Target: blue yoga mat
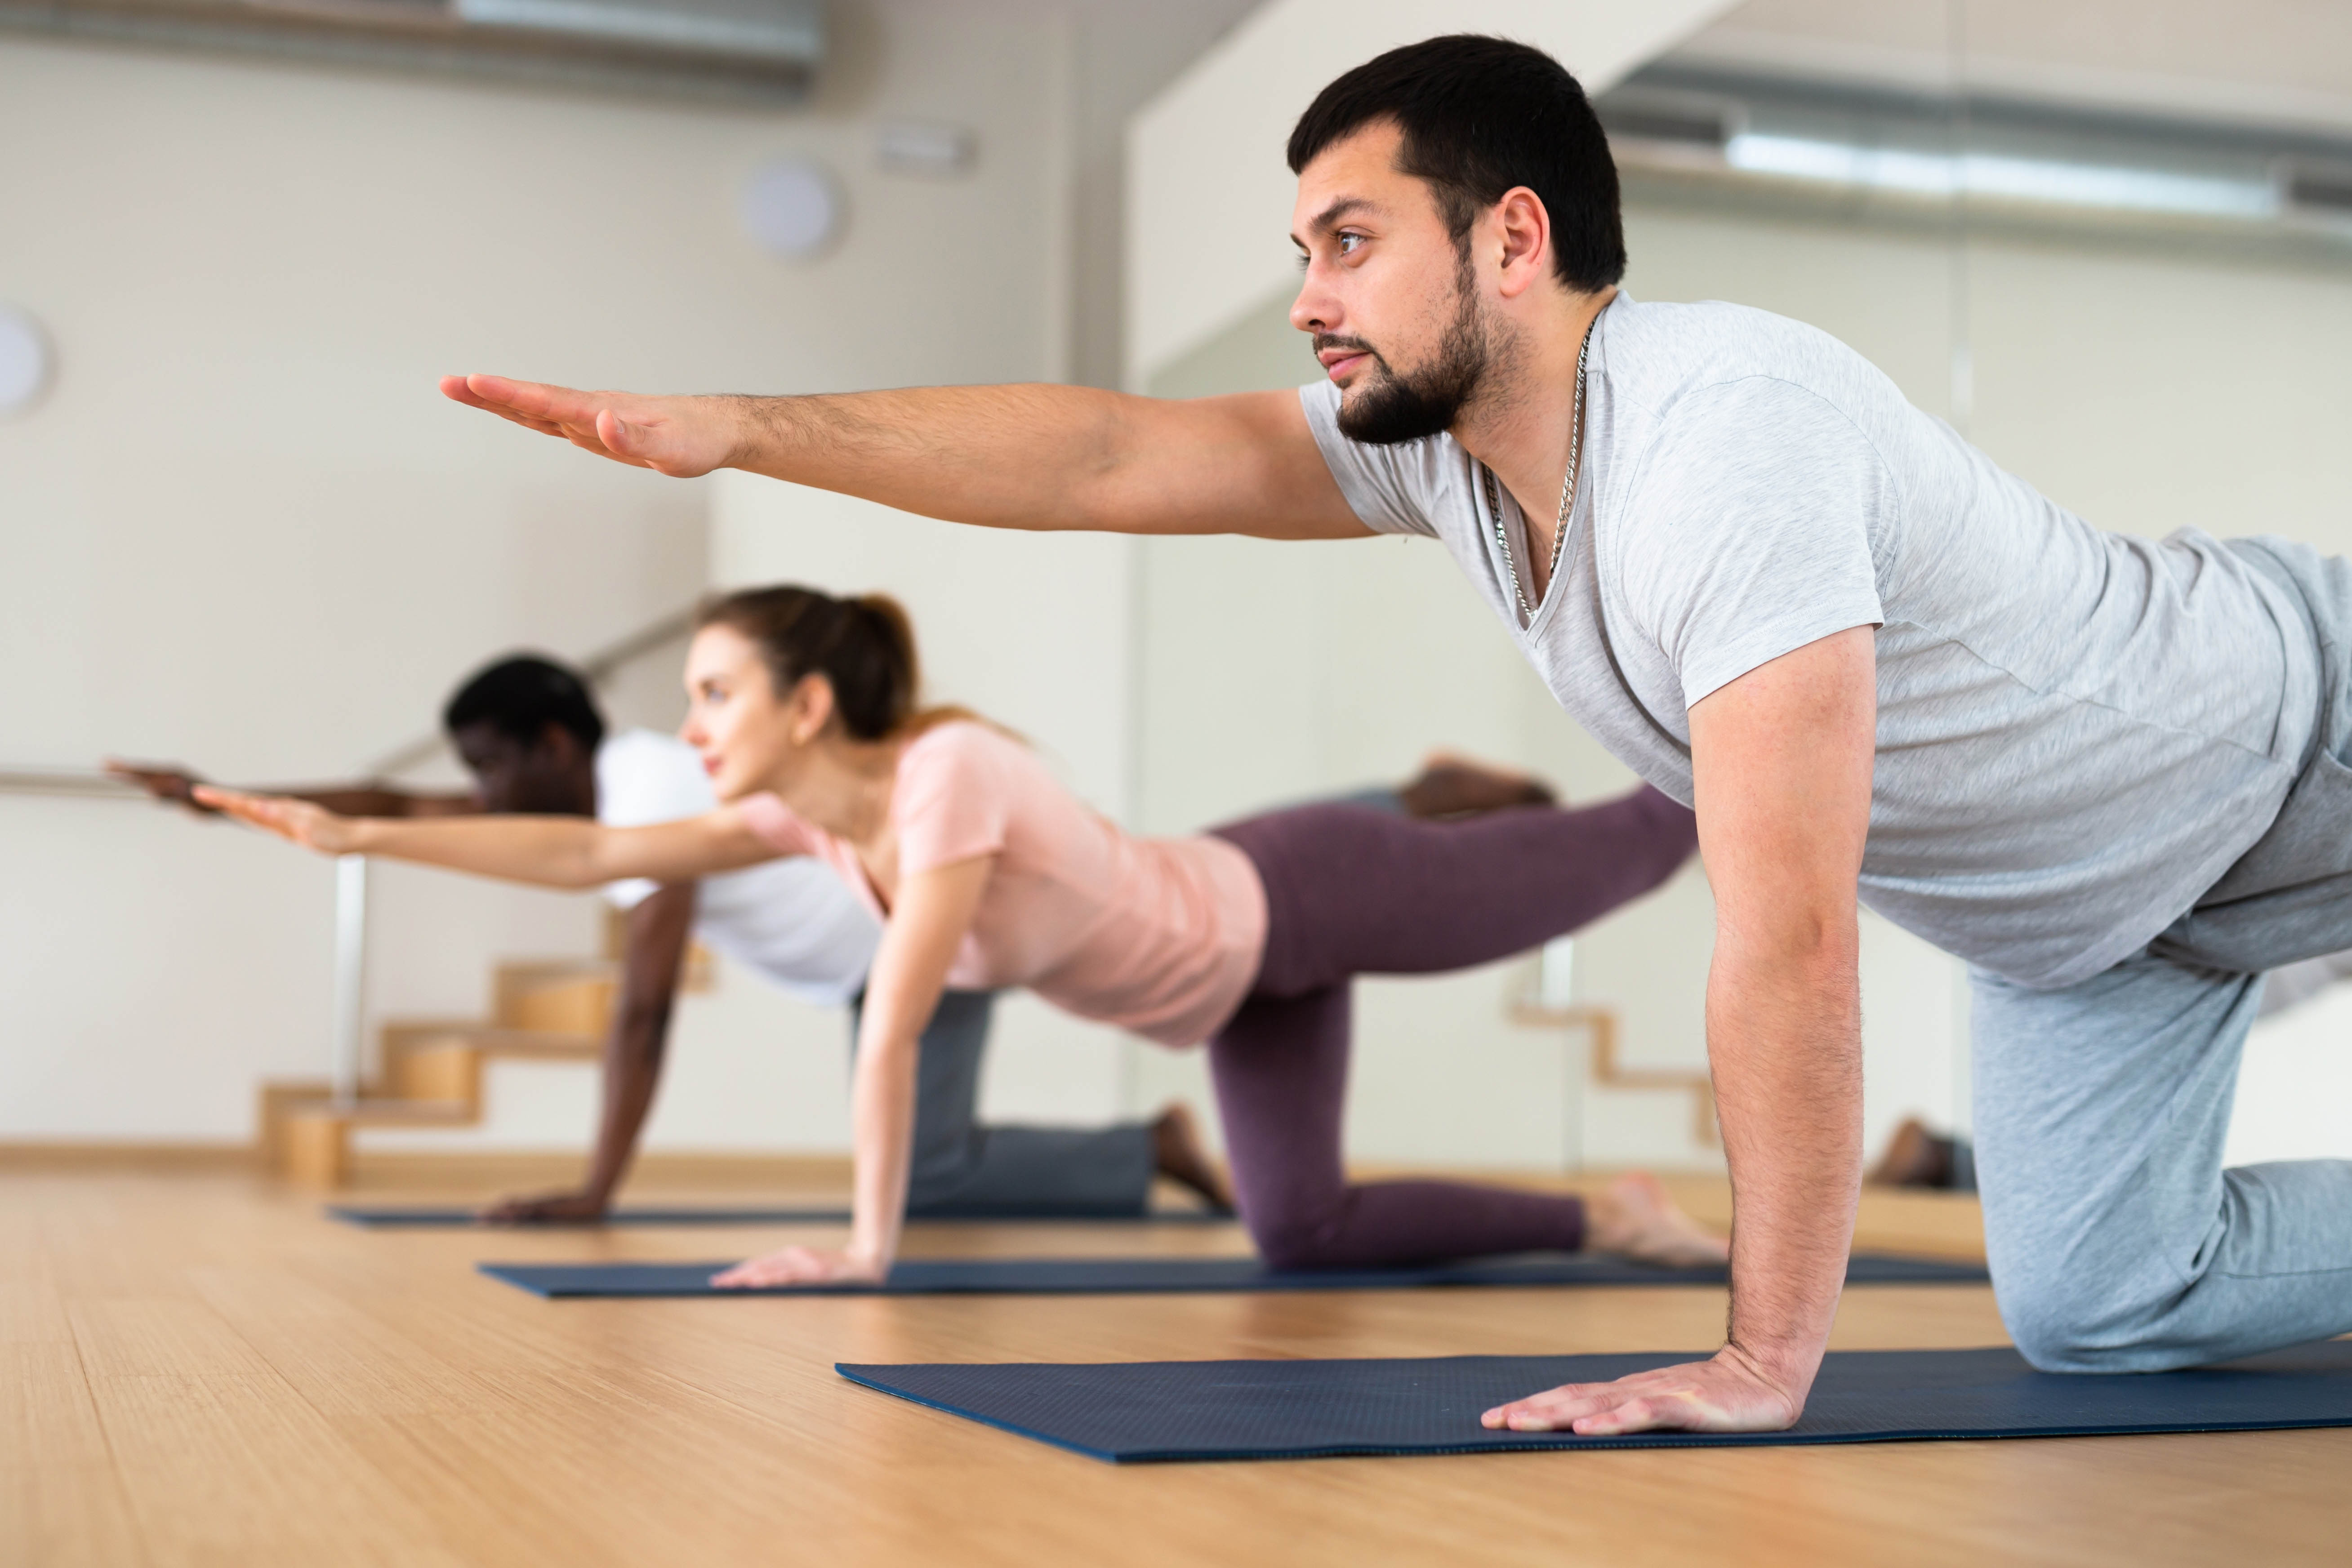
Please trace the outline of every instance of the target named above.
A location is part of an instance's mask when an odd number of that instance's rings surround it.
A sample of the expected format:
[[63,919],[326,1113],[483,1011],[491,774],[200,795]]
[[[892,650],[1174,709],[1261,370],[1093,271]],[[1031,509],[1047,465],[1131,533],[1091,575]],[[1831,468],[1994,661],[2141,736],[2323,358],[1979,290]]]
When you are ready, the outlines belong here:
[[2219,1431],[2352,1426],[2352,1342],[2335,1341],[2197,1371],[2097,1376],[2038,1373],[2011,1349],[1833,1352],[1826,1358],[1801,1420],[1788,1432],[1749,1435],[1654,1434],[1609,1438],[1486,1431],[1478,1423],[1483,1410],[1565,1383],[1602,1381],[1696,1357],[1694,1353],[1559,1356],[1034,1364],[837,1365],[840,1374],[867,1387],[1100,1459],[1120,1463],[1660,1447],[1723,1447]]
[[[708,1281],[730,1262],[542,1264],[482,1263],[480,1272],[548,1299],[665,1297],[917,1294],[1097,1294],[1386,1289],[1425,1287],[1708,1285],[1725,1282],[1723,1268],[1660,1268],[1609,1258],[1577,1255],[1510,1258],[1415,1268],[1281,1272],[1268,1269],[1253,1258],[947,1259],[900,1261],[885,1285],[791,1286],[751,1289],[719,1289]],[[1848,1279],[1853,1283],[1983,1283],[1989,1278],[1981,1266],[1860,1254],[1850,1261]]]
[[[590,1229],[609,1226],[698,1226],[849,1223],[851,1215],[846,1208],[673,1207],[619,1207],[595,1221],[485,1226],[475,1208],[443,1206],[327,1205],[329,1217],[365,1228]],[[1031,1222],[1114,1224],[1155,1223],[1227,1224],[1236,1217],[1229,1211],[1180,1209],[1096,1214],[1011,1209],[975,1209],[909,1214],[909,1223]]]

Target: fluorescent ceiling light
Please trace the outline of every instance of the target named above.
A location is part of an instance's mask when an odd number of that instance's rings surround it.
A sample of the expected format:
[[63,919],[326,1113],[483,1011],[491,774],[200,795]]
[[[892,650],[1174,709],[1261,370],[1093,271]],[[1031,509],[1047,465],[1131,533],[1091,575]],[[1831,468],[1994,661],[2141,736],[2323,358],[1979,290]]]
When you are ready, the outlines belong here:
[[1742,171],[1947,198],[1965,195],[2056,205],[2245,219],[2272,218],[2280,213],[2279,192],[2272,182],[2176,174],[2142,168],[1969,153],[1954,154],[1743,132],[1729,138],[1723,153],[1727,164]]

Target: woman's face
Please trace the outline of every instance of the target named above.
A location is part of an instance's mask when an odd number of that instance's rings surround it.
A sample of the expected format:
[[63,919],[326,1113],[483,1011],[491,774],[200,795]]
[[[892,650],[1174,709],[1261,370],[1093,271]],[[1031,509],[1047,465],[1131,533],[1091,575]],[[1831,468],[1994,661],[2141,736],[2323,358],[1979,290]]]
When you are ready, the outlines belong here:
[[685,676],[690,706],[680,736],[698,750],[718,798],[726,803],[773,787],[790,774],[804,743],[795,736],[795,728],[806,728],[805,704],[779,700],[767,668],[751,640],[725,626],[709,626],[698,632],[690,645]]

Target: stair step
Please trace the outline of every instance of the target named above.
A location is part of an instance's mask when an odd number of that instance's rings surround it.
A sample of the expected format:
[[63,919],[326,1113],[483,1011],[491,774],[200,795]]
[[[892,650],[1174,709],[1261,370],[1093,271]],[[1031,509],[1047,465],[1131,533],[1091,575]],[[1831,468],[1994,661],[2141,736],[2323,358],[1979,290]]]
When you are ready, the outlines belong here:
[[290,1121],[339,1121],[351,1126],[464,1126],[478,1119],[475,1106],[464,1100],[418,1100],[364,1097],[348,1105],[338,1105],[330,1099],[286,1105],[283,1114]]
[[462,1047],[493,1057],[593,1059],[601,1056],[604,1039],[602,1034],[562,1030],[526,1029],[474,1022],[428,1030],[403,1027],[402,1053],[413,1054]]

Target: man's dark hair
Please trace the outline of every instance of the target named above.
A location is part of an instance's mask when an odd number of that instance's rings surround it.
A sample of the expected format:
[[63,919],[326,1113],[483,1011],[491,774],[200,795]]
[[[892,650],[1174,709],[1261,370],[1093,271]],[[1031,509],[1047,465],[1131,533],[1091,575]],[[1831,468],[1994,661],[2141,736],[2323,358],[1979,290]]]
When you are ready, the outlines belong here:
[[1466,258],[1472,225],[1510,189],[1526,185],[1540,199],[1550,217],[1556,276],[1571,289],[1588,293],[1619,281],[1626,266],[1617,174],[1605,134],[1580,83],[1552,58],[1535,47],[1498,38],[1467,34],[1436,37],[1390,51],[1340,76],[1323,89],[1297,122],[1287,145],[1287,161],[1295,174],[1329,146],[1380,121],[1393,121],[1402,132],[1400,171],[1428,182],[1457,245]]
[[449,700],[442,715],[443,727],[449,734],[484,724],[504,737],[527,746],[539,742],[549,724],[557,724],[579,741],[583,751],[593,753],[605,734],[606,724],[583,678],[568,668],[536,655],[515,655],[495,662],[470,677]]

